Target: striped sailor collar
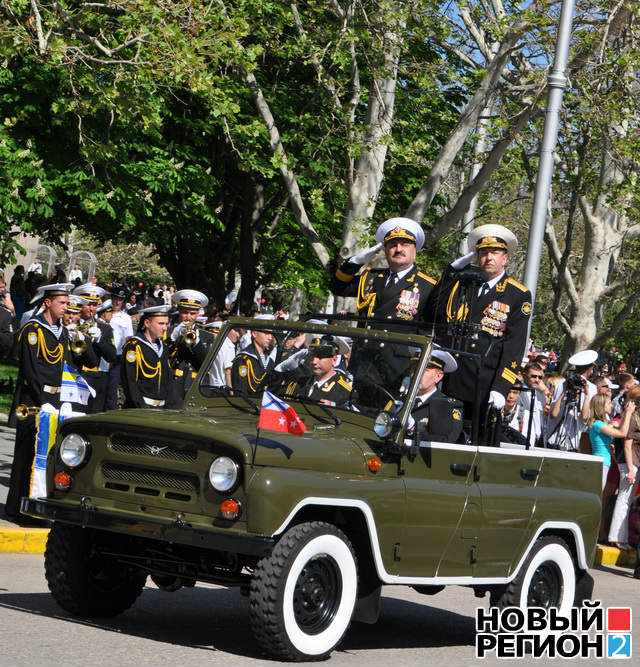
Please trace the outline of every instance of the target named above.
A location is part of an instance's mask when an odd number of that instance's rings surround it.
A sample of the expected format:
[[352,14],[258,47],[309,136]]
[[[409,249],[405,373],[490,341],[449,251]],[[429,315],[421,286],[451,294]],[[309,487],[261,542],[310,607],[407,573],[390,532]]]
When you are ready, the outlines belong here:
[[140,336],[141,335],[137,334],[132,338],[146,345],[155,352],[159,359],[162,356],[164,347],[162,340],[159,338],[156,344],[150,343],[144,335]]
[[44,316],[44,312],[40,312],[40,313],[32,317],[28,322],[35,322],[44,327],[48,330],[59,340],[65,327],[64,326],[61,318],[54,325],[50,325]]

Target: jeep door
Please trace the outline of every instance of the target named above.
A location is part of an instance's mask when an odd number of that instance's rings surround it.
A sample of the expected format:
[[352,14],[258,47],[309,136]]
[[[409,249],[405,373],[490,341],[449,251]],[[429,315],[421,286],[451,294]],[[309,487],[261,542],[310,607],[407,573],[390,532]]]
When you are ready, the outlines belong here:
[[[406,510],[398,571],[401,576],[429,577],[438,575],[457,576],[470,576],[471,572],[468,545],[455,536],[459,531],[459,525],[473,479],[474,462],[477,448],[465,445],[421,441],[418,454],[414,460],[403,456],[404,473],[403,477],[406,490]],[[440,564],[446,551],[447,561],[441,568]]]
[[521,445],[502,444],[498,447],[478,447],[476,462],[476,476],[480,499],[481,522],[478,528],[478,545],[474,570],[474,576],[486,577],[493,576],[506,576],[509,572],[511,563],[519,551],[533,513],[538,493],[537,484],[543,459],[542,455],[526,449]]

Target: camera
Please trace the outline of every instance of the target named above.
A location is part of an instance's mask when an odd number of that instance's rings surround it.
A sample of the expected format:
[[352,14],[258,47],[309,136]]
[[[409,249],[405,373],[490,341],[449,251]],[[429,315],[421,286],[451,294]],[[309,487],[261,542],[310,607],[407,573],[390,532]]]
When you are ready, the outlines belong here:
[[584,378],[580,375],[574,372],[571,372],[567,374],[565,381],[565,392],[568,402],[577,400],[579,394],[583,388],[584,384]]

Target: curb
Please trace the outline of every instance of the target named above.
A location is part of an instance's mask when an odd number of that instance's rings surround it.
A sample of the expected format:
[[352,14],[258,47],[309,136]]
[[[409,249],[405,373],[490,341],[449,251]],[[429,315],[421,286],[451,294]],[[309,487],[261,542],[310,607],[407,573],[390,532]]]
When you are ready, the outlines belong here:
[[637,565],[637,553],[635,548],[629,551],[618,549],[617,547],[598,545],[595,558],[595,564],[602,565],[612,565],[634,567]]
[[49,528],[16,528],[0,527],[0,552],[11,553],[20,553],[39,554],[44,553],[47,539],[49,532]]

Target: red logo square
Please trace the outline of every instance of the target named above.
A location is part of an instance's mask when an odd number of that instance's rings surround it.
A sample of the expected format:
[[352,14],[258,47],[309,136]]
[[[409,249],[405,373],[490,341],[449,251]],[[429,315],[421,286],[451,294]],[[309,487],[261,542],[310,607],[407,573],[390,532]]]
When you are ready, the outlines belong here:
[[607,627],[608,631],[623,632],[631,632],[631,608],[607,608]]

